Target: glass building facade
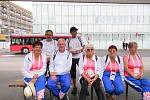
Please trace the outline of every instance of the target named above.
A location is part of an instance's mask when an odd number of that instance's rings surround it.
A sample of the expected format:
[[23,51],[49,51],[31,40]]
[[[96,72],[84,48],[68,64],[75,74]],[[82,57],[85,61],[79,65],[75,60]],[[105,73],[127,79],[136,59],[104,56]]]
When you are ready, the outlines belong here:
[[125,42],[136,41],[138,44],[139,49],[150,49],[150,43],[149,45],[150,35],[150,5],[146,4],[112,4],[90,3],[73,3],[55,2],[38,3],[38,2],[33,4],[33,33],[39,33],[44,34],[45,30],[49,29],[53,30],[55,34],[59,33],[68,35],[69,33],[70,27],[74,26],[78,28],[78,32],[82,35],[85,42],[86,44],[88,39],[89,40],[94,44],[96,49],[105,49],[107,48],[109,44],[113,43],[116,44],[121,50],[123,41],[125,40]]

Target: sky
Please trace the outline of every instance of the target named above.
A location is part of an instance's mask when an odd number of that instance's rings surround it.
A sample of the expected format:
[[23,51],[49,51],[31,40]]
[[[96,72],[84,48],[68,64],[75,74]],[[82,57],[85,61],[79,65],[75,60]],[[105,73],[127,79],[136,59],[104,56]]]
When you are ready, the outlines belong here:
[[23,7],[23,8],[28,10],[32,12],[32,2],[26,1],[10,1],[16,4],[21,7]]

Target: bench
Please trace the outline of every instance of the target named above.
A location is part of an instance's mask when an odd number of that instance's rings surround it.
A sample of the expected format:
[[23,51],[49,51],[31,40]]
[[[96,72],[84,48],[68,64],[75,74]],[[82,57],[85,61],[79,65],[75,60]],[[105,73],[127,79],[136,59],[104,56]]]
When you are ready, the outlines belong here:
[[[23,83],[25,82],[21,79],[19,79],[11,81],[8,85],[8,87],[18,88],[22,88],[23,92],[24,100],[28,100],[27,99],[24,94],[24,88],[27,86]],[[93,86],[91,86],[91,100],[93,100]],[[49,91],[50,95],[49,94],[51,100],[53,97],[52,93]],[[33,97],[32,100],[35,100]],[[57,84],[60,85],[60,83]]]
[[19,79],[15,80],[9,83],[8,86],[8,87],[12,87],[17,88],[15,87],[22,88],[23,90],[23,92],[24,100],[26,100],[26,98],[24,94],[24,90],[25,86],[26,86],[23,81],[22,79]]
[[[8,85],[8,87],[11,87],[18,88],[16,87],[21,88],[23,89],[23,92],[24,100],[28,100],[27,99],[24,94],[24,89],[26,86],[23,80],[21,79],[16,79],[18,80],[11,81]],[[50,98],[52,98],[51,95],[52,95],[50,91],[49,90],[50,96]],[[34,96],[32,99],[33,100],[35,100]]]
[[[28,100],[27,99],[24,94],[24,89],[26,86],[23,80],[22,79],[19,79],[11,81],[8,85],[8,87],[21,88],[22,88],[23,92],[24,100]],[[49,94],[51,100],[53,97],[53,95],[51,91],[49,89]],[[32,99],[33,100],[35,100],[34,96]],[[57,84],[60,85],[60,83]],[[46,86],[46,88],[47,88],[47,87]]]

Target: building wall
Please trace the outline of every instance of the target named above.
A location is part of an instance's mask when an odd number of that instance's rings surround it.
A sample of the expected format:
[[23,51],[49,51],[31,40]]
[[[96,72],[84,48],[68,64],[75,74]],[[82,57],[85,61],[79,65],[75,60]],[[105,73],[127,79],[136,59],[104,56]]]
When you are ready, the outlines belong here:
[[9,1],[0,1],[0,33],[9,35],[10,34],[15,32],[22,33],[28,33],[26,34],[32,33],[32,12],[29,11]]
[[44,34],[45,30],[50,29],[51,29],[56,33],[69,34],[69,30],[71,26],[75,26],[79,29],[78,32],[82,34],[84,41],[87,43],[88,40],[94,44],[95,44],[95,48],[100,49],[106,49],[111,43],[115,43],[119,48],[122,48],[122,43],[125,39],[125,42],[133,41],[137,42],[140,49],[150,49],[150,45],[149,45],[148,41],[150,38],[150,5],[146,4],[111,4],[89,3],[72,3],[54,2],[46,3],[48,2],[44,3],[34,3],[33,6],[33,33],[40,33]]
[[[122,4],[120,3],[125,4],[150,4],[150,0],[32,0],[32,2],[72,2],[85,3],[117,3]],[[23,0],[26,1],[30,1],[28,0]],[[15,1],[19,1],[21,0],[17,0]]]

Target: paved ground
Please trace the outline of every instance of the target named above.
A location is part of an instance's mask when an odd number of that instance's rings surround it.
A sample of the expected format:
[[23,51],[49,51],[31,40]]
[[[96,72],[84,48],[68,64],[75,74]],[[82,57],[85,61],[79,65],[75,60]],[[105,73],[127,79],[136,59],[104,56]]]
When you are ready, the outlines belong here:
[[[19,54],[15,54],[11,53],[7,50],[3,49],[0,49],[0,54],[3,55],[16,55],[14,56],[1,56],[0,59],[0,100],[23,100],[23,98],[22,89],[18,88],[9,88],[8,85],[10,81],[17,79],[22,78],[21,71],[21,66],[23,62],[24,55]],[[149,70],[150,62],[149,63],[150,55],[150,51],[148,50],[142,50],[140,51],[144,57],[143,59],[145,67],[145,75],[150,78],[150,68]],[[136,93],[138,92],[136,92],[130,88],[129,89],[129,99],[127,100],[141,100],[140,97],[141,96]],[[125,100],[125,93],[121,95],[117,97],[116,96],[116,100]],[[78,100],[78,95],[76,96],[72,96],[69,91],[68,95],[69,93],[70,100]],[[98,55],[103,56],[108,51],[106,50],[100,50]],[[48,100],[52,100],[47,96],[49,96],[48,91],[46,95],[47,99]],[[80,86],[79,81],[78,84],[78,93],[79,95]],[[124,53],[121,51],[119,51],[119,54],[121,55]],[[94,92],[94,100],[97,100],[95,94]],[[90,100],[90,96],[89,95],[88,100]],[[90,88],[89,89],[90,91]]]

